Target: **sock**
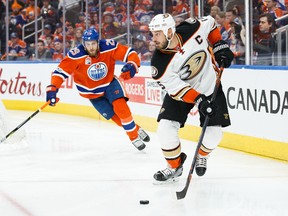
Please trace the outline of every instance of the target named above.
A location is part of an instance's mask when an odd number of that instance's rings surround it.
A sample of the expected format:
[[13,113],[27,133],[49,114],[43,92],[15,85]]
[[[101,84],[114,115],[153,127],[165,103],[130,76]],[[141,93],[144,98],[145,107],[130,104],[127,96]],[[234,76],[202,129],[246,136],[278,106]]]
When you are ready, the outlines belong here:
[[120,98],[112,102],[112,104],[114,109],[114,111],[119,118],[121,122],[121,124],[125,131],[131,141],[137,138],[138,136],[138,125],[135,123],[131,113],[130,109],[127,104],[126,100],[124,98]]
[[214,149],[210,149],[206,148],[202,143],[198,152],[199,155],[202,156],[206,156],[212,152],[213,150]]
[[180,159],[181,149],[181,145],[179,144],[176,148],[167,150],[166,149],[162,149],[163,154],[167,162],[171,168],[178,168],[181,163],[181,157]]
[[117,124],[117,125],[122,127],[121,121],[119,117],[115,114],[111,119],[112,120]]

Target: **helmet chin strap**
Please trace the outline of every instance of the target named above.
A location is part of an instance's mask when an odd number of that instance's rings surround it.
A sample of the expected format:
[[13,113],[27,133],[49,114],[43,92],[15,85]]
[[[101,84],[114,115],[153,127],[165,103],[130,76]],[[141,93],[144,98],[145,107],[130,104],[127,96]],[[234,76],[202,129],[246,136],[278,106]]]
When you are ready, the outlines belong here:
[[[174,33],[172,33],[172,35],[170,39],[168,38],[168,35],[166,36],[166,39],[168,42],[166,48],[163,49],[167,49],[170,45],[174,35]],[[167,33],[168,34],[168,33]]]

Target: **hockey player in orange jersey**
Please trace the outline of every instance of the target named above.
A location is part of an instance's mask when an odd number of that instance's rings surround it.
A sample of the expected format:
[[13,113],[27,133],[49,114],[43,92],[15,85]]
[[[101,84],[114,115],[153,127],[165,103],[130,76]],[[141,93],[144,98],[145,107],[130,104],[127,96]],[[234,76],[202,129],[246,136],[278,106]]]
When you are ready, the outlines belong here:
[[56,70],[52,73],[51,82],[47,87],[46,101],[50,101],[50,106],[55,106],[58,100],[57,93],[62,83],[68,76],[73,75],[76,86],[80,95],[85,98],[89,99],[96,110],[107,120],[111,119],[119,126],[123,127],[132,143],[138,150],[143,150],[146,146],[143,141],[148,142],[150,139],[146,132],[134,122],[130,109],[127,104],[128,99],[120,80],[115,76],[114,71],[116,61],[121,61],[126,63],[123,67],[121,71],[120,79],[127,80],[133,78],[138,71],[140,64],[140,60],[137,54],[133,49],[129,47],[108,39],[99,40],[99,35],[95,29],[89,29],[83,32],[82,40],[82,44],[70,50],[66,57],[60,62]]

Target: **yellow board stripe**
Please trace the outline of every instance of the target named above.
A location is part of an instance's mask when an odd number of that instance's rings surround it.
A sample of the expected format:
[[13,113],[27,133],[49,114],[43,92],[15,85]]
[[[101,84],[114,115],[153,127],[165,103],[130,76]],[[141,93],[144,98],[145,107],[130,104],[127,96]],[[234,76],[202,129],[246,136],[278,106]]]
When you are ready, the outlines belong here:
[[[288,161],[288,143],[281,142],[253,137],[236,134],[232,133],[224,132],[224,136],[220,144],[221,147],[227,148],[253,154],[272,158],[280,160]],[[46,107],[42,112],[49,112],[67,114],[88,117],[107,121],[91,106],[58,103],[55,107]],[[5,105],[7,109],[22,110],[31,110],[35,111],[46,102],[27,101],[3,100],[3,104]],[[185,128],[180,129],[179,134],[181,138],[197,142],[199,138],[201,132],[201,128],[196,126],[186,125]],[[134,120],[138,123],[144,128],[149,131],[155,132],[157,128],[156,115],[155,118],[135,115]]]

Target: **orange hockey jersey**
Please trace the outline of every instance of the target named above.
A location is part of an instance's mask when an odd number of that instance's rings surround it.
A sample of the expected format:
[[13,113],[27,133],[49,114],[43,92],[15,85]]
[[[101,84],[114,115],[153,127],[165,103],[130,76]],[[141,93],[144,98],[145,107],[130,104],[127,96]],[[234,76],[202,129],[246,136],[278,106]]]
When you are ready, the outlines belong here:
[[56,70],[52,73],[51,84],[59,88],[63,82],[69,75],[73,75],[76,86],[80,95],[83,97],[90,99],[99,98],[97,97],[103,96],[106,89],[112,81],[115,75],[114,74],[115,65],[116,61],[128,62],[132,62],[140,68],[140,60],[135,50],[131,48],[118,43],[113,40],[99,40],[99,53],[97,57],[93,57],[89,56],[82,44],[70,50],[66,57],[61,61]]

